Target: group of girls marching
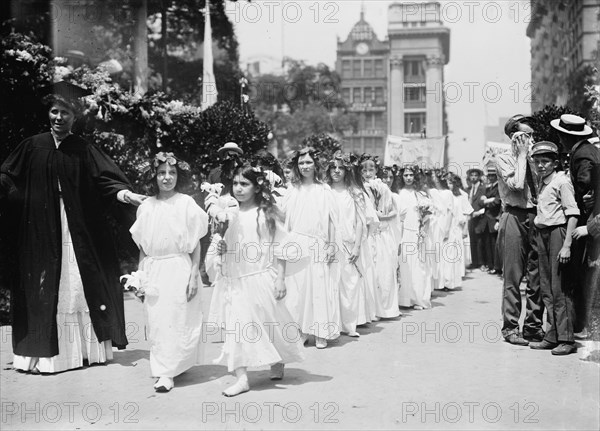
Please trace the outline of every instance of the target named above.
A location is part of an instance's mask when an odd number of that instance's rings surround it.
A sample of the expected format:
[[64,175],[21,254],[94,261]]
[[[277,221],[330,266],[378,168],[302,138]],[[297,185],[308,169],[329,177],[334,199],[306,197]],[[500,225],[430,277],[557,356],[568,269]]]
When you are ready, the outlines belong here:
[[214,325],[223,330],[224,340],[220,355],[214,362],[225,364],[238,380],[222,394],[232,397],[249,390],[247,368],[270,365],[272,380],[283,379],[285,363],[303,360],[302,346],[313,338],[317,348],[324,348],[341,334],[358,338],[357,327],[383,318],[388,319],[400,316],[399,307],[430,308],[431,290],[459,287],[465,268],[464,238],[466,221],[472,209],[456,175],[433,171],[424,173],[415,166],[405,166],[397,172],[392,168],[380,169],[375,158],[337,152],[325,165],[313,148],[298,150],[279,175],[257,163],[241,160],[221,185],[206,186],[206,205],[213,227],[213,240],[207,256],[206,266],[215,282],[208,318],[203,321],[198,292],[199,239],[207,233],[209,218],[193,199],[181,192],[189,175],[189,166],[170,153],[160,153],[151,164],[151,187],[156,192],[139,207],[137,220],[130,232],[140,249],[138,296],[143,296],[149,327],[151,373],[157,380],[154,387],[159,392],[169,392],[174,386],[174,377],[202,361],[201,331],[204,325]]

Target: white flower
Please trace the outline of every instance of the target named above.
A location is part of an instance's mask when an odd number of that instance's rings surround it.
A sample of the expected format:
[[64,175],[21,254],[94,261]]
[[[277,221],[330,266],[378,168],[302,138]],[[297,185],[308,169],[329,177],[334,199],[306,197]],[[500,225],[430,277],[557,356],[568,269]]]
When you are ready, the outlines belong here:
[[18,58],[16,59],[23,61],[33,61],[33,56],[29,53],[25,51],[21,50],[17,50],[16,53]]

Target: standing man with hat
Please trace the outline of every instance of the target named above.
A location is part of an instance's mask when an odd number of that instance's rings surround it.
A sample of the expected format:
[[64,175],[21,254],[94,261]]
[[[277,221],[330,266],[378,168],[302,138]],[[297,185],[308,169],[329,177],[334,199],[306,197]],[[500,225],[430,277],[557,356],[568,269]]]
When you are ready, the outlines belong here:
[[[576,115],[564,114],[559,119],[555,119],[550,122],[551,126],[559,132],[560,141],[565,155],[569,156],[569,172],[575,192],[575,196],[580,212],[577,226],[585,226],[594,204],[594,198],[599,199],[593,194],[594,185],[592,181],[592,173],[594,166],[600,164],[600,151],[589,140],[593,134],[591,127],[587,125],[585,119]],[[573,263],[582,267],[583,271],[576,271],[578,287],[575,292],[575,309],[576,317],[575,332],[580,333],[581,337],[585,338],[587,334],[587,322],[586,303],[591,289],[596,287],[590,285],[589,272],[585,261],[586,251],[586,242],[592,240],[588,237],[587,241],[583,238],[574,242],[573,247]]]
[[[501,199],[505,205],[505,212],[501,229],[504,237],[497,240],[504,244],[503,255],[504,273],[502,310],[503,318],[502,334],[507,342],[517,345],[528,345],[530,341],[542,341],[544,336],[542,327],[544,310],[540,292],[537,245],[535,239],[535,227],[533,223],[536,213],[536,190],[532,171],[528,158],[528,153],[532,140],[533,131],[531,118],[519,114],[510,118],[505,125],[504,132],[512,140],[512,153],[497,156],[496,165],[498,176],[498,187]],[[529,277],[526,291],[526,314],[522,334],[519,329],[519,320],[521,313],[521,301],[520,284],[526,272]]]
[[548,329],[542,342],[530,343],[531,349],[550,350],[553,355],[567,355],[577,351],[574,340],[574,330],[575,316],[573,304],[573,295],[574,287],[572,278],[573,268],[571,257],[572,234],[576,226],[580,212],[575,199],[573,187],[569,176],[556,170],[560,165],[558,148],[553,142],[541,141],[533,146],[531,153],[539,178],[539,196],[536,216],[534,222],[537,228],[536,240],[538,245],[540,281],[542,296],[547,312]]
[[470,242],[471,256],[471,269],[475,269],[480,268],[484,271],[483,247],[482,235],[486,222],[484,215],[485,207],[480,199],[485,193],[485,186],[481,180],[483,173],[482,169],[472,168],[467,171],[467,177],[470,184],[466,191],[468,195],[470,203],[474,210],[468,222],[468,229]]
[[242,149],[234,142],[228,142],[218,149],[217,153],[221,160],[221,165],[211,170],[208,176],[208,182],[212,184],[219,183],[225,185],[224,192],[225,194],[227,191],[227,184],[231,182],[232,178],[228,178],[233,174],[233,171],[238,163],[240,158],[244,153]]

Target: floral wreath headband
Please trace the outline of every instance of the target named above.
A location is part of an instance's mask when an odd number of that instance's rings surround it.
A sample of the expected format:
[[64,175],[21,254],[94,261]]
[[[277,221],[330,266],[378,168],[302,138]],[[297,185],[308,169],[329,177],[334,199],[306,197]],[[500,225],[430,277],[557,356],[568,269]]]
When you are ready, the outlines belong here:
[[333,157],[330,162],[330,167],[336,161],[341,161],[343,166],[347,169],[357,168],[360,164],[357,157],[351,154],[346,153],[342,153],[338,151],[338,152],[334,153]]
[[172,152],[160,152],[155,155],[152,163],[145,163],[142,167],[142,172],[146,173],[152,169],[156,169],[160,164],[165,163],[171,166],[176,166],[180,169],[184,171],[190,171],[190,166],[186,161],[178,160]]

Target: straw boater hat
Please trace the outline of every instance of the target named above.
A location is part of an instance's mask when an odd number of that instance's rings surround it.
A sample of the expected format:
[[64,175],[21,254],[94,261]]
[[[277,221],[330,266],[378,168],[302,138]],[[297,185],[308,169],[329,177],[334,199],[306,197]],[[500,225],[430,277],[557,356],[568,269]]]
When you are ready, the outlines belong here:
[[592,128],[586,124],[585,119],[576,115],[570,114],[563,114],[559,119],[555,119],[550,122],[551,126],[562,133],[579,136],[586,136],[592,134]]
[[237,152],[238,154],[243,155],[243,150],[234,142],[228,142],[216,151],[219,155],[227,151]]
[[477,168],[472,168],[468,170],[467,169],[466,176],[469,176],[472,172],[476,172],[477,173],[481,176],[483,175],[483,171],[481,169]]

